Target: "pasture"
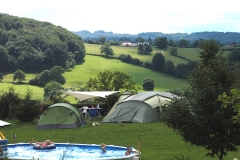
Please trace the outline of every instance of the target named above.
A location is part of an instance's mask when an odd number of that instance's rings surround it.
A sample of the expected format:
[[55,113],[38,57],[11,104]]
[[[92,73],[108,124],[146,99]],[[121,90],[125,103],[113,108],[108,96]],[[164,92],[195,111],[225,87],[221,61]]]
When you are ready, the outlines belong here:
[[188,86],[187,80],[183,79],[176,78],[165,74],[141,67],[130,64],[124,63],[119,60],[96,56],[92,56],[88,55],[85,57],[85,61],[83,64],[75,66],[75,68],[70,71],[64,73],[64,76],[67,77],[67,81],[65,85],[63,86],[70,87],[76,87],[73,85],[79,85],[80,87],[84,85],[89,79],[90,78],[96,78],[99,72],[101,72],[105,70],[105,69],[113,71],[120,71],[128,74],[132,76],[133,81],[139,86],[142,86],[142,83],[144,79],[149,77],[150,78],[154,80],[155,87],[154,91],[167,91],[177,89],[181,91],[185,90]]
[[[82,64],[76,65],[74,69],[70,69],[63,74],[66,79],[66,83],[62,86],[65,88],[77,88],[75,89],[83,88],[88,80],[91,78],[96,78],[98,74],[106,69],[113,71],[119,71],[123,72],[132,76],[132,80],[139,86],[141,87],[142,83],[145,78],[150,78],[154,80],[155,87],[154,91],[166,91],[175,90],[184,91],[189,85],[187,82],[187,80],[174,77],[142,67],[137,66],[121,62],[120,60],[103,57],[88,55],[86,55],[85,60]],[[35,77],[35,74],[26,72],[26,81],[23,81],[23,85],[13,81],[13,73],[5,73],[2,82],[0,82],[0,86],[1,90],[8,90],[9,86],[13,86],[20,95],[25,95],[27,87],[33,90],[33,98],[37,99],[42,98],[43,94],[43,87],[39,87],[28,85],[29,80]]]
[[[129,47],[115,46],[111,46],[111,49],[112,47],[114,53],[114,57],[119,57],[119,55],[123,54],[127,55],[128,54],[132,56],[130,57],[137,58],[143,62],[152,62],[152,57],[153,59],[154,54],[159,53],[157,52],[162,53],[165,58],[166,62],[168,60],[174,61],[172,62],[176,65],[175,66],[181,63],[182,63],[186,64],[188,61],[181,59],[177,57],[173,56],[169,53],[170,47],[167,49],[159,49],[155,46],[151,46],[153,50],[150,54],[147,55],[143,54],[138,54],[137,49],[137,47]],[[183,56],[191,60],[198,60],[198,53],[197,48],[177,48],[178,52],[178,56],[179,55]],[[91,44],[84,43],[86,51],[86,53],[96,54],[100,54],[100,50],[98,49],[102,46],[101,45]]]

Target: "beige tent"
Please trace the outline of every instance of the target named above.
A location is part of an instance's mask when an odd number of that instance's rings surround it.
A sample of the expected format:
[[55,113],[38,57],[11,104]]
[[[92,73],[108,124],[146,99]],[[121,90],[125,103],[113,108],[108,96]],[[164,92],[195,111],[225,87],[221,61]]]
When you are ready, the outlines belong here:
[[107,96],[117,93],[119,93],[119,91],[101,91],[87,92],[71,91],[63,91],[63,94],[70,95],[75,97],[81,101],[89,99],[96,97],[106,98]]
[[163,106],[167,104],[175,95],[168,92],[140,92],[142,93],[131,94],[133,93],[126,94],[126,93],[121,95],[118,100],[103,120],[103,122],[133,122],[138,123],[155,122],[159,122],[160,120],[159,113]]

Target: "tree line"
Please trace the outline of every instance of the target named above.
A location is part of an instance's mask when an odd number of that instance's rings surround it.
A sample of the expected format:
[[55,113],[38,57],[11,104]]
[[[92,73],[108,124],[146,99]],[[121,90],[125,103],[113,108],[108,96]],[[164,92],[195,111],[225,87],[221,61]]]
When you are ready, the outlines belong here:
[[56,65],[67,69],[73,67],[78,63],[83,62],[85,55],[85,49],[83,41],[80,37],[65,29],[59,26],[55,26],[48,22],[42,22],[31,19],[24,18],[20,18],[13,16],[5,14],[0,14],[0,71],[5,72],[14,71],[18,69],[25,70],[39,71],[51,68]]
[[86,43],[89,40],[96,40],[100,37],[105,36],[107,41],[116,41],[114,42],[123,41],[129,41],[133,42],[135,40],[139,37],[143,37],[145,39],[154,39],[157,37],[166,37],[167,39],[171,39],[176,42],[180,41],[182,39],[192,43],[197,40],[201,39],[208,40],[213,38],[214,39],[220,43],[225,45],[228,44],[232,44],[236,45],[240,43],[240,33],[236,32],[209,32],[205,31],[201,32],[194,32],[189,34],[187,33],[175,33],[167,34],[159,32],[145,32],[134,35],[132,34],[126,34],[128,33],[121,34],[110,32],[106,32],[102,30],[99,30],[92,33],[86,30],[82,30],[84,31],[72,32],[75,34],[83,38],[83,39]]

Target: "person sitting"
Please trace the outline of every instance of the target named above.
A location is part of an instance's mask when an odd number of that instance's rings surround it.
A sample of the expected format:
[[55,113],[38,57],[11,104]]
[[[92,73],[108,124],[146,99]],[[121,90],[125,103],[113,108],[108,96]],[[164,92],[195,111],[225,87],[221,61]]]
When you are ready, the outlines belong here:
[[127,146],[127,152],[126,150],[125,155],[131,155],[133,153],[138,154],[138,151],[133,151],[131,146]]
[[106,144],[102,143],[100,146],[100,149],[104,152],[106,152]]
[[[30,144],[35,145],[39,145],[40,148],[45,147],[52,144],[54,143],[49,140],[49,139],[44,142],[41,142],[35,141],[33,138],[31,143],[30,141]],[[36,144],[33,144],[34,143]]]
[[84,106],[81,108],[82,110],[81,112],[86,120],[87,117],[87,113],[88,115],[87,111],[88,107],[86,106]]

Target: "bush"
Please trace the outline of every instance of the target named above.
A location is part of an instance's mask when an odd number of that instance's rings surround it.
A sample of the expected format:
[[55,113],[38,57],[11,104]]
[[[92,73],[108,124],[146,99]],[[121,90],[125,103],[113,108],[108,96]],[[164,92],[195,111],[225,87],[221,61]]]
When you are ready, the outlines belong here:
[[18,104],[19,104],[20,98],[19,99],[19,94],[15,92],[15,91],[14,87],[9,87],[8,91],[3,91],[3,89],[0,97],[0,108],[1,112],[0,113],[0,117],[1,119],[5,119],[11,117],[11,115],[14,111],[14,106]]
[[39,110],[40,105],[40,101],[36,100],[31,100],[32,96],[32,90],[31,92],[28,88],[26,95],[24,99],[21,99],[19,104],[15,105],[15,107],[14,116],[19,120],[25,122],[29,122],[33,121],[40,113]]
[[152,63],[150,62],[145,62],[145,67],[149,69],[152,69]]

